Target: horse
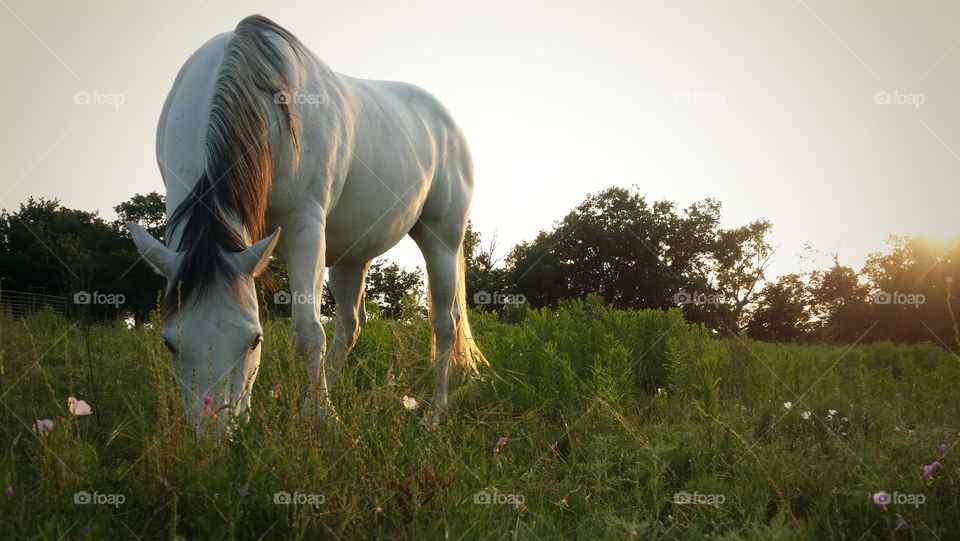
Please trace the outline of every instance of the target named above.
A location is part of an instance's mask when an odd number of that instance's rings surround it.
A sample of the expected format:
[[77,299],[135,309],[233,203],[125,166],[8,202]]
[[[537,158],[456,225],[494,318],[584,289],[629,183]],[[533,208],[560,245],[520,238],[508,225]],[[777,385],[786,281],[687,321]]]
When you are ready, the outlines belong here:
[[[321,416],[332,411],[329,392],[365,324],[364,283],[372,259],[391,249],[407,234],[415,241],[425,260],[428,282],[428,315],[431,325],[431,357],[435,359],[435,384],[427,415],[435,422],[447,419],[450,366],[475,373],[479,364],[488,364],[473,338],[466,312],[464,240],[473,191],[473,164],[464,135],[445,107],[425,90],[407,83],[358,79],[332,71],[294,35],[266,17],[257,14],[243,19],[233,31],[214,36],[191,55],[177,75],[162,107],[156,135],[156,157],[166,191],[167,226],[164,244],[132,221],[127,224],[140,255],[168,281],[161,303],[163,339],[180,385],[185,415],[201,433],[204,416],[214,417],[223,425],[249,408],[264,342],[255,287],[275,250],[288,266],[294,348],[305,364],[312,385],[307,398]],[[336,303],[332,346],[328,350],[319,310],[326,270],[329,266],[328,286]]]

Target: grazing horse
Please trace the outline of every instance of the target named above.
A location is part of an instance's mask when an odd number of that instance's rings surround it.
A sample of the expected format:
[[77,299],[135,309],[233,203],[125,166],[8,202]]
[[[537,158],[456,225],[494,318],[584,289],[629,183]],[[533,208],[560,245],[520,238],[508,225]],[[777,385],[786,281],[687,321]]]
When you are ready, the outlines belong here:
[[[427,269],[433,354],[436,360],[435,388],[429,412],[434,420],[443,420],[448,404],[448,382],[451,364],[473,370],[486,361],[473,341],[466,311],[463,242],[473,192],[472,163],[464,136],[445,108],[426,91],[406,83],[356,79],[332,71],[287,30],[259,15],[244,18],[233,31],[215,36],[198,49],[181,68],[164,103],[157,131],[156,155],[166,189],[167,229],[165,245],[134,223],[127,223],[142,258],[169,280],[162,303],[163,335],[180,382],[185,414],[200,429],[201,414],[214,415],[222,422],[248,408],[260,361],[262,336],[254,278],[265,269],[275,247],[287,264],[292,296],[292,333],[313,384],[310,398],[321,413],[329,407],[328,392],[365,323],[364,282],[371,261],[409,234],[423,253]],[[334,341],[328,350],[319,312],[326,267],[336,307]]]

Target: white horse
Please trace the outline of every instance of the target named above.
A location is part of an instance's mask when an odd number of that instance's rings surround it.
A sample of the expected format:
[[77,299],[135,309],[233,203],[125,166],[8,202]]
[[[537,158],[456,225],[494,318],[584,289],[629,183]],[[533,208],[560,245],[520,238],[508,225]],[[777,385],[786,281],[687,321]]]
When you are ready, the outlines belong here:
[[[243,19],[233,32],[217,35],[198,49],[181,69],[164,104],[157,131],[156,155],[167,192],[167,244],[160,243],[135,223],[128,224],[140,254],[169,281],[163,304],[163,335],[180,379],[185,415],[199,427],[204,412],[224,421],[248,408],[260,361],[262,337],[254,279],[265,267],[275,247],[287,264],[293,300],[292,313],[297,352],[303,357],[321,408],[329,408],[328,392],[365,323],[363,285],[370,262],[409,234],[421,249],[427,268],[436,378],[430,413],[435,420],[442,419],[447,409],[450,365],[472,369],[485,360],[473,341],[466,313],[463,243],[472,194],[472,164],[465,138],[445,108],[424,90],[405,83],[356,79],[333,72],[288,31],[260,15]],[[336,302],[334,341],[328,352],[319,312],[326,267],[330,267],[329,286]]]

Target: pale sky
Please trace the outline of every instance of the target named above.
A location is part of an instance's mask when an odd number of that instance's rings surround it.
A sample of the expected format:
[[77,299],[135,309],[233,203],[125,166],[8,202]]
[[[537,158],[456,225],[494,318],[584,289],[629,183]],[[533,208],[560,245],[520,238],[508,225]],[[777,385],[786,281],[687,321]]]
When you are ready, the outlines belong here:
[[[331,2],[260,2],[231,0],[54,2],[50,0],[0,0],[0,57],[5,72],[0,90],[0,207],[14,209],[30,195],[60,198],[65,205],[114,217],[111,207],[139,192],[163,191],[153,152],[155,128],[163,100],[184,60],[211,36],[231,29],[247,14],[262,13],[292,31],[333,69],[353,76],[411,81],[443,100],[463,128],[473,151],[477,173],[473,221],[486,240],[497,232],[501,253],[561,218],[586,196],[611,185],[637,185],[652,199],[673,199],[683,206],[709,196],[723,201],[725,225],[736,226],[761,217],[773,221],[772,243],[779,247],[772,275],[798,270],[804,241],[858,269],[868,252],[882,249],[889,234],[925,235],[940,238],[960,234],[960,26],[960,3],[799,0],[630,2],[626,1],[465,2],[410,0]],[[409,266],[422,263],[414,244],[407,240],[385,256]],[[76,105],[74,92],[118,95],[122,104]]]

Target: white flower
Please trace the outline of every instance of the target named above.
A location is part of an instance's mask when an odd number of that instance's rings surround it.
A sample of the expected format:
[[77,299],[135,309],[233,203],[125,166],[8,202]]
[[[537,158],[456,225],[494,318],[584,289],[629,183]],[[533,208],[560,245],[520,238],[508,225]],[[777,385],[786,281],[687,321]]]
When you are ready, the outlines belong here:
[[805,420],[809,420],[811,416],[811,412],[809,411],[804,411],[801,413],[801,417]]
[[833,416],[837,414],[838,412],[837,410],[833,409],[829,409],[828,412],[830,416]]
[[793,405],[792,402],[791,402],[787,401],[789,402],[784,402],[783,405],[785,409],[791,409]]
[[824,419],[827,421],[832,421],[833,419],[833,415],[829,415]]
[[419,404],[415,398],[404,395],[401,400],[403,407],[407,410],[414,410],[418,408]]
[[842,417],[841,420],[843,422],[848,422],[848,418],[846,417]]

